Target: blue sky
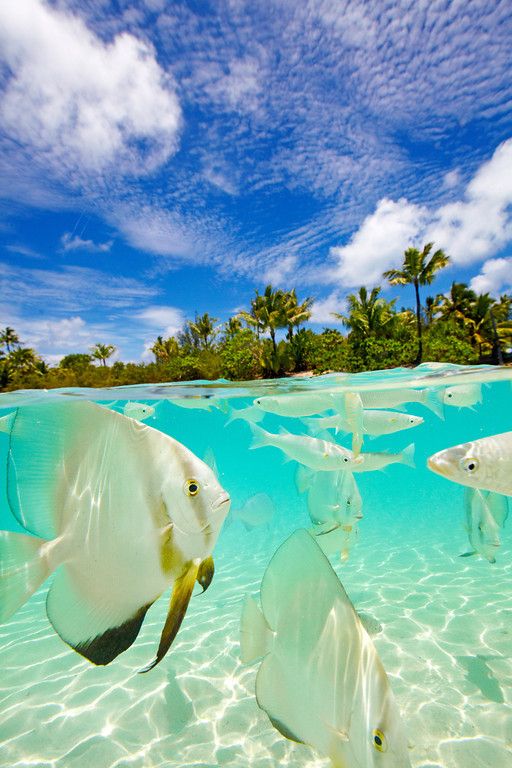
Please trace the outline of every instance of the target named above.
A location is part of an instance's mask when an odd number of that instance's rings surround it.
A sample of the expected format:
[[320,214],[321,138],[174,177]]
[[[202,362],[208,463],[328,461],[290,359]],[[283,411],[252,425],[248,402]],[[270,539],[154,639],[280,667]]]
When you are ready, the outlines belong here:
[[[409,2],[306,0],[202,0],[197,2],[76,0],[2,0],[0,14],[0,327],[9,325],[49,360],[100,342],[117,344],[121,359],[139,360],[156,335],[175,333],[185,319],[205,310],[224,321],[268,282],[314,298],[314,328],[335,324],[329,312],[342,310],[345,295],[360,286],[381,284],[381,271],[400,264],[404,248],[433,240],[451,256],[454,263],[433,286],[434,292],[447,290],[452,280],[466,280],[477,290],[495,294],[512,288],[512,19],[509,2],[413,0]],[[409,305],[411,297],[406,289],[385,288],[387,296]]]

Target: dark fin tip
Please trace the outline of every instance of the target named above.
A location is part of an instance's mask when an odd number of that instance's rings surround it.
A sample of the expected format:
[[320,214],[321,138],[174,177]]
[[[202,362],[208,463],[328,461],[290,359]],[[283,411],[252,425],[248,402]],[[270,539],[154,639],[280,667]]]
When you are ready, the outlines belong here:
[[277,719],[273,717],[267,712],[267,714],[273,726],[286,738],[290,740],[300,744],[304,744],[305,742],[296,736],[281,722]]
[[210,556],[203,560],[200,565],[198,571],[197,575],[196,580],[200,585],[204,589],[201,594],[205,592],[211,584],[214,574],[214,562],[212,556]]
[[128,649],[134,642],[139,632],[147,611],[152,603],[150,603],[141,608],[134,616],[119,626],[111,628],[91,640],[72,647],[80,654],[96,665],[107,665],[112,661],[121,653]]

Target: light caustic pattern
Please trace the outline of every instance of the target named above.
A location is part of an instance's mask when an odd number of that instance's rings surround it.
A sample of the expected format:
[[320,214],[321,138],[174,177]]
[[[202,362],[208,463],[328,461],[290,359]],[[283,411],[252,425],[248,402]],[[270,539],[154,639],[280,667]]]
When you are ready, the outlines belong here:
[[[184,623],[167,658],[146,676],[137,674],[151,656],[165,617],[167,598],[151,607],[137,642],[108,667],[95,667],[71,651],[52,630],[44,611],[47,584],[0,629],[0,766],[78,768],[94,764],[95,768],[218,768],[274,768],[275,764],[297,768],[326,768],[330,764],[311,749],[282,738],[257,705],[254,694],[257,665],[242,665],[239,656],[239,620],[245,595],[258,596],[262,576],[274,551],[294,529],[310,526],[305,498],[294,489],[294,464],[281,464],[276,449],[249,452],[250,430],[241,419],[226,427],[227,414],[220,409],[192,411],[162,404],[150,424],[176,437],[200,456],[213,447],[223,485],[230,491],[234,508],[241,508],[246,500],[262,490],[272,498],[276,512],[271,523],[247,530],[236,517],[222,531],[215,553],[216,574],[208,592],[193,596]],[[387,673],[402,715],[413,768],[509,768],[512,761],[512,537],[506,524],[495,565],[477,557],[458,558],[468,547],[463,524],[463,489],[425,470],[426,456],[450,445],[512,428],[503,415],[511,393],[509,382],[484,388],[483,402],[475,411],[450,409],[443,423],[419,404],[406,409],[425,418],[425,424],[407,434],[376,439],[362,450],[399,450],[415,439],[417,470],[395,464],[384,472],[360,475],[364,517],[359,524],[359,534],[347,561],[330,558],[357,611],[371,615],[383,628],[373,639]],[[266,415],[269,431],[284,423],[298,433],[300,424]],[[5,497],[0,495],[1,528],[10,527]],[[6,435],[0,435],[0,459],[6,450]],[[246,399],[235,404],[237,408],[251,403]]]

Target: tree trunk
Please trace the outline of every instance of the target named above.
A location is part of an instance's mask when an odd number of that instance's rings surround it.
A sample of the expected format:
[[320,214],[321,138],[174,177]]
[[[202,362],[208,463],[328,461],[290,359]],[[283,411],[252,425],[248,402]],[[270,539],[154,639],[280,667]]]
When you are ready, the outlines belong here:
[[275,329],[271,328],[270,329],[270,334],[273,346],[274,353],[278,352],[277,351],[277,348],[275,338]]
[[417,324],[418,346],[417,357],[416,355],[415,365],[419,365],[422,361],[422,337],[421,314],[421,308],[419,290],[419,284],[417,280],[415,280],[414,283],[416,299],[416,314]]
[[489,310],[489,313],[493,329],[493,339],[492,358],[492,362],[495,364],[503,365],[503,357],[500,342],[499,336],[497,331],[496,322],[492,310]]

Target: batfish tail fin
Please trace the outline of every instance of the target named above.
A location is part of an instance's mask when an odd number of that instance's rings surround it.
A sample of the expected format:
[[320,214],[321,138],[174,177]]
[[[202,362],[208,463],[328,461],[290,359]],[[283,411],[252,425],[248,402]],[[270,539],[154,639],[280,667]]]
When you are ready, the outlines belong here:
[[37,590],[50,574],[52,570],[42,548],[48,543],[45,539],[9,531],[0,531],[0,624],[10,618],[30,597]]
[[253,439],[249,449],[253,449],[273,444],[271,442],[272,435],[266,431],[262,428],[255,424],[250,422],[249,424],[252,434]]
[[252,597],[247,596],[242,609],[240,628],[240,652],[242,663],[249,663],[267,654],[270,649],[270,643],[272,636],[272,632],[260,608],[257,603]]
[[402,463],[407,466],[415,468],[414,454],[415,450],[415,444],[411,443],[401,452],[402,458]]
[[434,413],[443,421],[445,417],[444,412],[444,403],[442,393],[440,390],[436,390],[432,389],[427,391],[426,397],[424,403],[425,406]]

